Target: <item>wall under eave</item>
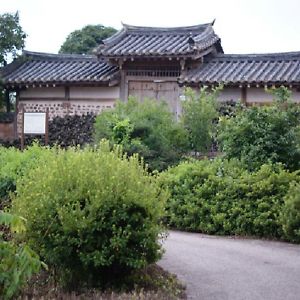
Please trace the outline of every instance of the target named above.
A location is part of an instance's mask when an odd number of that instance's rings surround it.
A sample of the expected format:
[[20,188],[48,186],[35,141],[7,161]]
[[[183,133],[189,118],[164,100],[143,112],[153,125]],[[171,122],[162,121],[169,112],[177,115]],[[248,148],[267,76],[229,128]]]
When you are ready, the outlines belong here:
[[50,120],[57,116],[62,117],[66,115],[80,115],[90,113],[99,114],[102,110],[114,107],[116,99],[119,99],[120,95],[120,87],[71,87],[42,87],[30,88],[20,91],[18,99],[18,132],[21,132],[21,112],[24,108],[28,112],[45,112],[48,108]]
[[[224,87],[224,88],[220,93],[218,100],[222,102],[227,101],[232,101],[230,100],[237,101],[244,101],[249,105],[253,105],[258,104],[256,105],[268,104],[272,102],[273,100],[273,96],[269,93],[267,93],[263,87],[255,88],[257,87],[244,88],[246,89],[246,93],[247,94],[243,95],[242,90],[242,88],[236,87]],[[299,102],[300,104],[300,92],[296,89],[292,89],[292,93],[291,100],[295,102]]]

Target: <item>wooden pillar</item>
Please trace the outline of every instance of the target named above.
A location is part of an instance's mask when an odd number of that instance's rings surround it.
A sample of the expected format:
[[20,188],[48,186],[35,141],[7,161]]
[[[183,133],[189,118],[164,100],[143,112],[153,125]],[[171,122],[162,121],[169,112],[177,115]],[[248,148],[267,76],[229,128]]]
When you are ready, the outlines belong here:
[[25,141],[24,126],[24,118],[25,110],[23,107],[22,112],[22,116],[21,131],[21,151],[23,151],[25,146]]
[[49,143],[49,109],[47,106],[46,110],[45,121],[45,145],[46,147]]
[[125,76],[126,78],[125,72],[124,70],[120,70],[121,75],[120,86],[120,100],[122,101],[126,101],[128,97],[128,90],[126,95],[126,80]]
[[4,95],[5,99],[6,112],[10,112],[11,110],[10,100],[9,93],[8,89],[5,89]]
[[241,100],[242,104],[246,105],[247,103],[247,87],[242,87],[241,90]]

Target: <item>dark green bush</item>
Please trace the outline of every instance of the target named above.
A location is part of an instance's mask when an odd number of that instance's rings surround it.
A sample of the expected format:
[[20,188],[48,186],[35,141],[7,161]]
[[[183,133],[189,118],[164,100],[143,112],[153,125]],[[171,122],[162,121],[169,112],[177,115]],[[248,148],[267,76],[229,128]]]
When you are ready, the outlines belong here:
[[166,194],[159,188],[155,177],[150,177],[139,163],[137,156],[133,156],[127,159],[118,148],[111,152],[107,142],[102,142],[98,150],[88,148],[81,150],[76,149],[58,150],[55,158],[48,160],[31,171],[17,182],[17,195],[13,202],[13,210],[27,219],[26,228],[26,237],[33,249],[37,251],[49,266],[54,269],[63,283],[69,285],[84,282],[101,284],[136,269],[144,267],[149,263],[155,262],[161,255],[161,247],[158,240],[161,230],[160,221],[163,204]]
[[292,184],[288,194],[287,195],[286,194],[284,207],[281,219],[283,226],[283,230],[287,238],[291,241],[300,243],[300,184],[298,183],[299,184],[293,183],[295,184]]
[[165,169],[170,165],[176,164],[181,158],[182,153],[186,150],[187,144],[187,133],[176,121],[165,103],[159,102],[156,100],[145,100],[143,103],[130,99],[126,103],[118,102],[116,108],[102,112],[96,119],[95,128],[95,141],[97,142],[103,138],[109,139],[114,144],[122,144],[126,152],[130,155],[136,153],[143,157],[151,170],[161,170]]
[[161,175],[162,185],[169,188],[171,196],[167,203],[167,221],[169,225],[176,228],[212,234],[231,235],[246,235],[263,237],[278,238],[284,237],[279,216],[284,204],[283,199],[288,190],[290,181],[300,179],[296,173],[290,173],[284,170],[280,166],[264,165],[255,173],[250,173],[237,161],[217,160],[206,160],[194,162],[183,163],[169,170]]
[[300,119],[300,108],[295,104],[291,104],[278,102],[270,107],[252,107],[242,111],[233,118],[223,118],[220,124],[218,138],[221,145],[221,149],[225,154],[226,158],[237,158],[242,160],[247,166],[249,170],[256,170],[263,164],[268,162],[275,163],[279,162],[285,165],[290,170],[296,170],[300,168],[300,133],[299,129]]

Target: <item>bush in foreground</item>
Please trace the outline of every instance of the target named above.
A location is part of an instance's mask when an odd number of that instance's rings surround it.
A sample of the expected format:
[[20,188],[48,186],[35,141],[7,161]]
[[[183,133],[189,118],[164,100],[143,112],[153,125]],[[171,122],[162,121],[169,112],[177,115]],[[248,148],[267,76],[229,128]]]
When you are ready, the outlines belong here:
[[11,299],[16,297],[17,295],[26,284],[27,280],[29,280],[34,273],[38,273],[42,266],[45,266],[39,259],[38,255],[30,248],[25,244],[21,244],[11,239],[9,240],[6,239],[8,229],[11,233],[16,232],[21,233],[24,229],[24,220],[17,216],[0,211],[0,291],[1,299]]
[[159,223],[166,194],[161,190],[156,182],[156,178],[149,176],[140,164],[136,155],[127,159],[118,148],[110,152],[108,142],[102,142],[97,150],[88,148],[83,150],[74,149],[58,150],[55,158],[47,161],[33,169],[17,182],[17,196],[13,201],[13,210],[23,217],[27,219],[25,237],[46,262],[58,274],[60,281],[68,286],[83,282],[103,284],[108,281],[136,269],[144,267],[148,264],[154,262],[160,257],[161,249],[158,239],[162,229]]
[[169,188],[171,196],[167,203],[167,220],[170,226],[181,229],[213,234],[230,235],[245,235],[272,238],[290,238],[283,233],[280,217],[284,204],[284,197],[288,192],[290,182],[294,180],[300,182],[298,173],[290,173],[279,166],[273,165],[264,165],[256,172],[250,173],[237,161],[216,160],[212,161],[204,160],[202,161],[183,163],[169,170],[161,175],[162,185]]

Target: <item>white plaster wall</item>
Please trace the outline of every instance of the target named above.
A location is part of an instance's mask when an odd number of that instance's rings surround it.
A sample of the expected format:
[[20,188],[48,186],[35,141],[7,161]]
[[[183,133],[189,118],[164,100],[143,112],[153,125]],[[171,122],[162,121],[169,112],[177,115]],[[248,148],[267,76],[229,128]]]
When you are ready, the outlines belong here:
[[35,88],[29,88],[25,90],[20,91],[20,97],[33,98],[61,98],[65,97],[65,92],[64,87],[39,87]]
[[[252,103],[269,103],[273,101],[273,96],[265,91],[264,88],[248,88],[247,91],[247,102]],[[300,92],[295,89],[292,89],[292,91],[291,100],[295,102],[300,102]]]
[[297,89],[292,89],[292,97],[291,95],[292,100],[296,102],[300,102],[300,91],[295,90]]
[[256,88],[252,87],[254,88],[247,88],[247,103],[269,103],[273,101],[273,96],[265,91],[264,88]]
[[239,87],[235,88],[230,88],[224,87],[224,88],[220,93],[219,98],[218,96],[218,101],[223,102],[229,101],[234,100],[232,101],[237,101],[241,100],[241,89]]
[[70,99],[115,99],[113,100],[121,98],[120,97],[120,88],[118,87],[70,87]]

